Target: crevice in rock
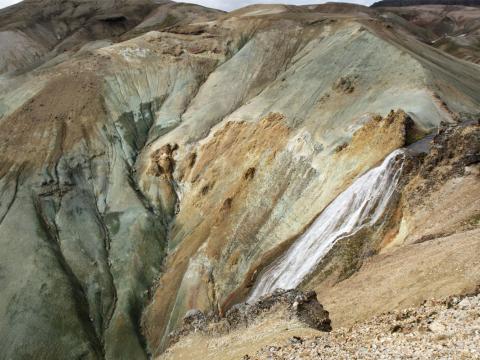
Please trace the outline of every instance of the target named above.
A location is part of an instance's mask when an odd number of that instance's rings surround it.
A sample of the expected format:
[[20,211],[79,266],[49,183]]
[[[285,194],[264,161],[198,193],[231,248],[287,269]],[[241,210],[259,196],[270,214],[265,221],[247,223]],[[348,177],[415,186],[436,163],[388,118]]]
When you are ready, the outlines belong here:
[[[109,310],[104,314],[102,314],[102,318],[105,314],[106,318],[103,318],[103,330],[104,332],[108,329],[113,316],[114,315],[118,299],[117,292],[112,272],[111,265],[110,255],[111,239],[108,227],[106,226],[105,221],[103,217],[98,208],[98,200],[96,196],[92,184],[92,194],[94,202],[93,206],[95,210],[98,223],[102,230],[104,243],[103,243],[106,256],[105,261],[108,267],[108,273],[109,283],[113,292],[113,296],[112,303]],[[103,339],[104,334],[102,334]]]
[[[166,244],[171,221],[171,217],[162,210],[162,205],[154,204],[142,190],[139,184],[137,171],[138,165],[138,161],[142,153],[152,141],[151,138],[155,122],[155,113],[161,106],[165,99],[155,99],[150,102],[140,104],[139,119],[137,119],[134,111],[128,112],[121,115],[122,118],[113,123],[113,128],[116,133],[115,137],[124,155],[123,164],[128,184],[145,210],[161,223],[158,230],[162,233],[157,238],[164,238]],[[130,306],[127,315],[133,325],[132,329],[134,333],[132,335],[136,337],[147,355],[149,351],[147,340],[143,333],[141,321],[146,302],[142,299],[141,294],[136,294],[129,298]],[[167,169],[164,175],[168,175],[168,180],[175,192],[176,184],[173,178],[173,165]],[[140,283],[145,283],[149,289],[155,286],[155,281],[150,282],[145,279]],[[160,264],[150,264],[148,265],[162,267],[164,259],[163,257]],[[104,225],[106,237],[109,237],[109,232],[107,227]],[[115,311],[113,309],[107,324],[109,324]],[[176,126],[167,129],[168,132],[175,128]],[[118,124],[122,124],[121,129]],[[141,122],[140,126],[137,122]]]
[[22,171],[20,168],[17,172],[13,181],[15,182],[14,189],[13,193],[10,200],[9,200],[4,213],[0,218],[0,227],[8,214],[16,199],[18,191],[21,173]]
[[88,338],[95,351],[102,355],[103,359],[105,356],[105,351],[102,339],[98,335],[91,319],[89,303],[84,289],[80,281],[76,276],[66,260],[61,249],[59,237],[58,228],[54,220],[50,224],[46,214],[44,213],[41,201],[33,195],[33,203],[39,224],[40,228],[44,234],[46,242],[49,244],[61,268],[68,279],[75,294],[72,298],[76,305],[77,315]]

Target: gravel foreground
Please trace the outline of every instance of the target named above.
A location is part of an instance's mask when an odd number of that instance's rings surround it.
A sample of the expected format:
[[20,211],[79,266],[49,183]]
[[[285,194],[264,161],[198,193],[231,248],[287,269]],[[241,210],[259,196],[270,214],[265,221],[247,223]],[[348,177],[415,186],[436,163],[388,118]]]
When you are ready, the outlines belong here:
[[264,347],[254,355],[244,355],[243,360],[272,359],[451,359],[480,359],[480,294],[464,297],[451,297],[442,301],[430,300],[425,302],[422,306],[389,313],[376,317],[366,322],[357,324],[350,328],[342,328],[320,336],[303,338],[299,337],[290,338],[288,342]]

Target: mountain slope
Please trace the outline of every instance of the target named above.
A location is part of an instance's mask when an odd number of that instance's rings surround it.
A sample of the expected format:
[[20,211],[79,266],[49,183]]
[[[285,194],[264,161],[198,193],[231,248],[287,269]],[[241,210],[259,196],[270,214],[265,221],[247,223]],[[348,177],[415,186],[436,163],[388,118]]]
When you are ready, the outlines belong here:
[[418,39],[459,58],[479,64],[480,46],[480,8],[476,7],[431,5],[425,6],[412,6],[403,7],[385,7],[375,8],[381,13],[384,18],[401,27],[405,27],[407,31],[415,33]]
[[[196,308],[219,315],[246,298],[259,273],[295,241],[339,194],[348,188],[359,176],[377,165],[394,150],[410,144],[441,126],[458,124],[480,112],[480,73],[477,65],[454,58],[426,45],[402,27],[393,26],[375,11],[340,5],[324,7],[253,6],[227,14],[186,4],[110,2],[43,2],[45,14],[32,15],[29,1],[0,12],[2,34],[10,39],[25,35],[28,40],[22,48],[3,41],[2,75],[0,86],[0,220],[1,266],[0,326],[2,358],[120,358],[141,359],[161,352],[168,345],[168,333],[176,328],[188,309]],[[365,235],[365,248],[375,253],[387,246],[401,246],[409,241],[398,228],[415,237],[416,206],[397,199],[384,216],[385,222]],[[329,264],[345,274],[328,278],[320,267],[304,285],[321,288],[326,281],[334,284],[348,273],[342,251],[330,253]],[[476,194],[472,205],[457,220],[471,219],[479,209]],[[463,156],[479,150],[465,146],[455,159]],[[70,27],[55,38],[66,17]],[[410,177],[423,185],[412,166]],[[471,135],[461,133],[453,147]],[[45,30],[45,39],[38,37],[37,26]],[[405,219],[396,214],[397,208],[405,209]],[[358,268],[364,258],[355,252]],[[388,231],[398,230],[392,242]],[[479,182],[473,176],[471,188]]]
[[[0,13],[0,38],[2,42],[2,54],[0,58],[0,73],[27,70],[52,60],[56,63],[64,60],[81,50],[91,49],[134,36],[138,27],[145,33],[147,26],[154,26],[158,29],[174,25],[185,21],[188,13],[193,11],[196,19],[211,19],[222,12],[189,4],[179,4],[166,0],[155,1],[151,0],[143,0],[139,1],[123,0],[96,1],[88,0],[63,0],[59,1],[47,0],[27,0],[20,3],[4,9]],[[88,43],[86,49],[82,46]]]

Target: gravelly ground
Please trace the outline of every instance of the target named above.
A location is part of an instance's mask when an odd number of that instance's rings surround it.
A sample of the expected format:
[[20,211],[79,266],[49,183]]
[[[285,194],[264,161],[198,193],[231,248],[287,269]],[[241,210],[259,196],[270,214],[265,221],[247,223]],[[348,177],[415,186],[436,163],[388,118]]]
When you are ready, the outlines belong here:
[[343,328],[319,336],[302,338],[298,337],[290,338],[287,343],[278,345],[265,346],[253,356],[245,355],[243,359],[369,359],[480,359],[480,296],[479,294],[463,298],[454,297],[440,301],[430,300],[419,307],[389,313],[376,317],[369,321],[355,325],[351,328]]

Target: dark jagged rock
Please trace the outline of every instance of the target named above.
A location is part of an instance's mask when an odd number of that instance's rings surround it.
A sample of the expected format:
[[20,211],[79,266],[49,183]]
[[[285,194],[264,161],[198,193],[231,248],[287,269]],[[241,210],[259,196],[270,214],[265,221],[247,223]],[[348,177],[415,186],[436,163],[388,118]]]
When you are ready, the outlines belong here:
[[285,290],[279,289],[262,297],[252,304],[245,303],[236,305],[229,310],[225,316],[226,319],[232,327],[237,327],[243,324],[247,326],[251,324],[264,314],[279,306],[284,308],[289,317],[295,317],[310,327],[323,331],[331,331],[331,324],[328,313],[318,301],[316,291],[303,292],[296,290]]
[[[432,179],[432,174],[444,180],[454,175],[463,175],[465,171],[465,167],[478,163],[480,159],[480,126],[476,125],[456,126],[446,125],[439,128],[438,132],[432,142],[432,149],[424,160],[420,173],[422,177]],[[434,174],[433,170],[441,165],[449,170],[438,171]]]
[[193,333],[201,332],[206,335],[214,336],[224,334],[237,329],[250,326],[260,321],[272,313],[282,313],[288,320],[296,319],[307,326],[317,330],[328,332],[332,330],[329,314],[318,301],[316,291],[310,291],[304,292],[297,290],[289,290],[277,289],[273,293],[265,295],[253,303],[242,303],[234,306],[226,312],[225,316],[220,318],[212,314],[206,315],[199,310],[193,309],[188,311],[183,319],[182,326],[177,330],[173,332],[169,335],[170,344],[176,343],[183,337]]
[[212,319],[209,319],[201,310],[193,309],[188,311],[183,319],[182,326],[177,331],[173,332],[169,335],[171,343],[176,343],[180,338],[189,334],[198,332],[199,331],[204,332],[207,330],[208,324]]

